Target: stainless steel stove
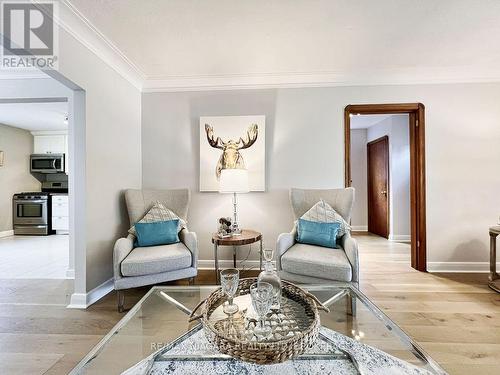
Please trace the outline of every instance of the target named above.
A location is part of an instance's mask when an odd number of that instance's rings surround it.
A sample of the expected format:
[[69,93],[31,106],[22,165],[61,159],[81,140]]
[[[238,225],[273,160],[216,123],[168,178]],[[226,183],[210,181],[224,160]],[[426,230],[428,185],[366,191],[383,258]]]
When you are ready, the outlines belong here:
[[13,195],[13,218],[14,234],[19,235],[47,235],[52,233],[50,222],[51,210],[50,194],[47,192],[25,192]]

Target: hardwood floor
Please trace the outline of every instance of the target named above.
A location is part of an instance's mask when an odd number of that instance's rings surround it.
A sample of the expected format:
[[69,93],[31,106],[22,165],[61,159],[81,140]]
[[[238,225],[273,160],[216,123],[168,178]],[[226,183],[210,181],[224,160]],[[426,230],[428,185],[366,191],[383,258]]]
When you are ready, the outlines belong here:
[[[361,289],[376,304],[451,374],[497,374],[500,367],[500,294],[496,294],[487,287],[487,274],[429,274],[416,272],[409,267],[409,245],[389,242],[376,236],[356,235],[360,248],[361,270]],[[123,315],[116,312],[116,296],[113,292],[85,311],[66,309],[72,289],[72,280],[0,280],[0,374],[66,374],[113,326]],[[126,293],[126,306],[131,307],[149,288],[139,288]],[[196,283],[209,284],[214,282],[213,271],[201,271]]]
[[406,332],[413,338],[450,374],[498,374],[500,366],[500,295],[487,288],[487,274],[441,274],[420,273],[410,268],[410,245],[391,242],[377,236],[356,235],[360,247],[361,287],[365,294]]

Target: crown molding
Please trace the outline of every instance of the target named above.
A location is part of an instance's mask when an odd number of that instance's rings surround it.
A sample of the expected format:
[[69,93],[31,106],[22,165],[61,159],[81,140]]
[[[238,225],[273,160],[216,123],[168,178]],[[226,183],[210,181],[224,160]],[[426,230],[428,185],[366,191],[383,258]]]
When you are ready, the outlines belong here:
[[72,4],[67,0],[60,1],[58,24],[78,41],[86,47],[124,78],[139,90],[142,90],[142,84],[145,78],[144,73],[129,59],[108,39]]
[[487,83],[500,82],[500,75],[494,72],[480,76],[464,76],[459,69],[445,68],[414,71],[407,69],[397,69],[366,72],[309,72],[287,73],[239,74],[204,76],[152,77],[146,77],[142,86],[142,93],[160,92],[195,91],[249,89],[323,87],[348,86],[402,85],[473,83]]

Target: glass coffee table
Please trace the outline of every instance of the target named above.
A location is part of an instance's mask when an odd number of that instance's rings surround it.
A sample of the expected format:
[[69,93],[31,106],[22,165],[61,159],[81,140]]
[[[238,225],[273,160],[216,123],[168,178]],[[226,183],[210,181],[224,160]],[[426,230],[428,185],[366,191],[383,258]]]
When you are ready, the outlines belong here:
[[[188,317],[194,307],[202,300],[208,297],[217,286],[158,286],[151,289],[116,325],[71,372],[71,374],[120,374],[155,353],[171,347],[190,336],[202,333],[198,322],[188,323]],[[392,373],[416,373],[421,369],[422,373],[439,374],[447,373],[434,361],[409,337],[362,293],[350,284],[306,285],[300,286],[313,294],[330,309],[329,313],[321,312],[321,328],[346,338],[350,343],[361,343],[365,347],[374,348],[379,353],[384,353],[416,368],[417,372],[406,372],[396,371]],[[210,357],[212,361],[231,359],[227,357],[207,354],[196,357],[197,361]],[[349,296],[355,299],[355,315],[350,314]],[[189,358],[194,357],[181,349],[180,355]],[[308,356],[306,360],[314,360],[315,356]],[[160,360],[172,358],[164,355]],[[342,359],[342,355],[332,358]],[[356,373],[365,373],[360,370]],[[174,358],[179,359],[179,354]]]

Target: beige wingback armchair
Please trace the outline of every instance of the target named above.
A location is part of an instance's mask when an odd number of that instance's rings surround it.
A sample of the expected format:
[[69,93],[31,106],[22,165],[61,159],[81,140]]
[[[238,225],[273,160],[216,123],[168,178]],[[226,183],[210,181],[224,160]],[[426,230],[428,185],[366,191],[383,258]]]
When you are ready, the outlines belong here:
[[[291,233],[284,233],[279,236],[277,242],[277,267],[283,279],[297,283],[313,283],[346,282],[353,283],[357,288],[359,281],[359,271],[358,248],[356,241],[348,233],[339,239],[339,249],[334,249],[311,245],[296,243],[297,230],[295,225]],[[295,219],[297,220],[321,199],[334,208],[349,224],[354,200],[354,187],[345,189],[290,189],[290,199]],[[355,302],[351,301],[352,312],[355,313]]]
[[[175,244],[146,247],[134,247],[135,237],[129,234],[126,238],[121,238],[116,241],[113,254],[114,272],[114,286],[118,293],[118,311],[123,312],[124,296],[123,290],[136,287],[155,284],[173,280],[189,278],[191,283],[197,272],[198,250],[196,233],[183,229],[179,234],[180,242]],[[156,201],[160,201],[180,217],[186,221],[189,206],[190,194],[188,189],[162,190],[142,190],[130,189],[125,192],[126,203],[131,227],[140,220],[148,211]]]

